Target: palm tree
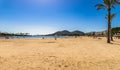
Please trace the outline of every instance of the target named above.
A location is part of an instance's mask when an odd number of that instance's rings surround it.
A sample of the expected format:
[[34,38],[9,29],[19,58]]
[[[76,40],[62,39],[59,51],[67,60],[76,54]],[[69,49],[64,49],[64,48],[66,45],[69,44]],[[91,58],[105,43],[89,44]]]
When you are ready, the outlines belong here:
[[119,0],[103,0],[103,3],[102,4],[98,4],[94,6],[97,7],[97,10],[104,9],[108,11],[108,25],[107,38],[107,43],[112,43],[109,41],[111,41],[110,37],[111,39],[111,11],[114,7],[115,8],[116,5],[120,4]]

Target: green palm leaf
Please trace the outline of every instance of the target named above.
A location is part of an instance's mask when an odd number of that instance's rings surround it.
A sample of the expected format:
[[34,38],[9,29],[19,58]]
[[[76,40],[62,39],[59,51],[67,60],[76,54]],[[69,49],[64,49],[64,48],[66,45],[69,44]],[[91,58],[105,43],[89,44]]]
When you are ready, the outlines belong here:
[[[110,20],[112,21],[114,17],[115,19],[116,15],[115,13],[110,15]],[[109,17],[107,14],[105,18],[108,20],[108,16]]]
[[104,4],[109,5],[110,4],[110,0],[104,0]]
[[97,10],[104,9],[106,9],[106,6],[103,4],[98,4],[94,6],[97,7]]

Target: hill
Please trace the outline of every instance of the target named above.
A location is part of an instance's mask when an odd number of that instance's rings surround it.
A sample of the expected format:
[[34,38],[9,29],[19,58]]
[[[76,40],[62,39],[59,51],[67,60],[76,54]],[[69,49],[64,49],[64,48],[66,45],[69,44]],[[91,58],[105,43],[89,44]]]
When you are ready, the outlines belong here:
[[50,35],[54,35],[63,36],[81,36],[85,35],[85,33],[81,31],[75,30],[77,31],[73,31],[71,32],[67,30],[62,30],[64,31],[58,31],[52,34],[48,34]]

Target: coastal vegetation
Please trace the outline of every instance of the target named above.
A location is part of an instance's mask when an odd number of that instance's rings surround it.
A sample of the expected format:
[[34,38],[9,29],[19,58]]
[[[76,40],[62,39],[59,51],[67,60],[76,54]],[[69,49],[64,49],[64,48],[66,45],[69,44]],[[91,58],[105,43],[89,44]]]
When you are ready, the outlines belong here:
[[28,33],[12,33],[4,32],[0,32],[0,36],[26,36],[30,34]]
[[120,33],[120,27],[114,27],[116,28],[112,28],[111,31],[111,40],[114,41],[113,38],[115,36],[119,37]]

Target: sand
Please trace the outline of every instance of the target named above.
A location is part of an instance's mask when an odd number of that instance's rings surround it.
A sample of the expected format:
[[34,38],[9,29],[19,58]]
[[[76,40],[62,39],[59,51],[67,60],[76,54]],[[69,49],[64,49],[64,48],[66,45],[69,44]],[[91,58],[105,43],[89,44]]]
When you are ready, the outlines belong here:
[[113,43],[114,44],[107,44],[106,42],[106,38],[99,39],[95,39],[88,37],[84,37],[80,38],[64,38],[55,40],[53,39],[14,39],[10,39],[6,40],[2,39],[0,41],[0,70],[120,70],[120,40],[116,39],[115,40]]

